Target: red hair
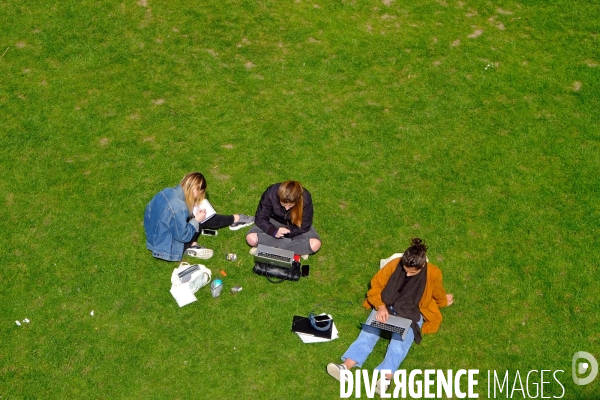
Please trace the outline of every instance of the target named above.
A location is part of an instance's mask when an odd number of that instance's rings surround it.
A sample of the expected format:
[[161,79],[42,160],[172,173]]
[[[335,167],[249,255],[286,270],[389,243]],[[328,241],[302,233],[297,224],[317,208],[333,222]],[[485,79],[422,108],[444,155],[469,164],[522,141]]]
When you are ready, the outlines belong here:
[[303,194],[304,190],[301,184],[296,181],[289,180],[280,184],[277,195],[280,202],[283,203],[290,203],[295,205],[291,209],[291,220],[294,225],[301,227],[303,214]]

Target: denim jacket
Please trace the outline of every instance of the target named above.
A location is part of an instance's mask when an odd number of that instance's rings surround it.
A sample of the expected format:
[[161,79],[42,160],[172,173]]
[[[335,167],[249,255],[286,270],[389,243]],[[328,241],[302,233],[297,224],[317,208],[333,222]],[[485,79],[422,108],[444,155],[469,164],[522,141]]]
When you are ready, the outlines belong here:
[[178,185],[172,188],[167,188],[155,195],[145,208],[144,221],[144,227],[147,239],[146,245],[154,257],[170,261],[180,261],[183,254],[184,244],[191,241],[195,233],[199,231],[199,224],[195,218],[191,218],[189,222],[186,222],[190,216],[189,211],[185,202],[183,188]]

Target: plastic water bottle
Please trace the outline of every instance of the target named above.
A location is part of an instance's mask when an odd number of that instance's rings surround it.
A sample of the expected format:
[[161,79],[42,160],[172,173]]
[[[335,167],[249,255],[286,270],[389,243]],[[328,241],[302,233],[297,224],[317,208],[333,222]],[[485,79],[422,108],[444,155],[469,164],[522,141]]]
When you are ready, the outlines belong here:
[[223,287],[223,283],[220,279],[216,278],[218,279],[213,280],[211,284],[211,294],[213,298],[219,297],[221,293]]

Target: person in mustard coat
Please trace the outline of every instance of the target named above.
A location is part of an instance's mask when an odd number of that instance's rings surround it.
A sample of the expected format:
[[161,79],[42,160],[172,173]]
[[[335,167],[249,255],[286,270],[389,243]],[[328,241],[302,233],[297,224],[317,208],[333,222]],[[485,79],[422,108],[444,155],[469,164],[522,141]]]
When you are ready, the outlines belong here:
[[[386,378],[391,378],[406,356],[413,342],[420,343],[422,333],[436,333],[442,321],[441,308],[451,305],[454,299],[453,294],[447,294],[442,283],[442,273],[439,268],[427,262],[426,252],[427,247],[420,238],[414,238],[402,257],[391,260],[374,275],[364,304],[366,308],[373,308],[377,310],[376,320],[385,324],[390,314],[401,316],[412,320],[411,328],[404,339],[397,333],[393,333],[384,360],[374,369],[392,371]],[[342,364],[329,363],[326,368],[330,375],[339,380],[342,370],[349,370],[355,366],[361,367],[373,349],[380,336],[380,329],[364,325],[355,342],[351,345],[341,358]]]

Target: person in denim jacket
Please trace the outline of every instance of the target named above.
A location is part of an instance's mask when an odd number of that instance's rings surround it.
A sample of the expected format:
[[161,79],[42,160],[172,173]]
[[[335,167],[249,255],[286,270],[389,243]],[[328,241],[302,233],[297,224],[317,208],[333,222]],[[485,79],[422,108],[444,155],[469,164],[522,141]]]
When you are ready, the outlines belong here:
[[147,239],[146,244],[147,249],[151,251],[154,257],[169,261],[180,261],[184,252],[188,255],[203,258],[210,258],[213,254],[212,250],[203,248],[197,245],[196,240],[202,228],[219,229],[229,225],[231,230],[235,230],[252,224],[254,218],[243,214],[225,215],[217,214],[203,223],[207,210],[201,209],[193,213],[194,207],[200,204],[205,197],[206,187],[206,180],[200,172],[191,172],[184,177],[179,185],[165,189],[155,195],[146,207],[144,217],[144,227]]

